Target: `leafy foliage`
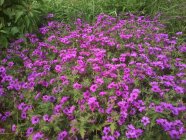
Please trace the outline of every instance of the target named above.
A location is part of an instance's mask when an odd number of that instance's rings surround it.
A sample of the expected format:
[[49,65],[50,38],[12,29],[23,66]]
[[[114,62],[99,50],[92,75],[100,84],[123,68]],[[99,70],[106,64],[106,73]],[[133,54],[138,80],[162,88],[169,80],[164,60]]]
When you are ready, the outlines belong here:
[[44,1],[40,0],[0,0],[0,42],[1,48],[7,46],[10,40],[10,39],[23,36],[23,34],[27,32],[31,32],[37,29],[38,24],[41,23],[41,19],[40,17],[42,13],[41,3]]

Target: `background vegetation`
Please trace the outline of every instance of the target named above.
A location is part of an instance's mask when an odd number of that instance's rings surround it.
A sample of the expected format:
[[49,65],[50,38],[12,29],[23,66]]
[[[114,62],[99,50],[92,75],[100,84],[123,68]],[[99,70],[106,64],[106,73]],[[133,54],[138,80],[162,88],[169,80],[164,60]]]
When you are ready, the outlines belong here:
[[3,46],[7,46],[9,41],[13,38],[22,36],[26,32],[34,31],[37,27],[43,23],[42,17],[48,13],[55,13],[56,17],[55,18],[59,20],[62,20],[68,23],[72,23],[75,19],[80,18],[85,19],[88,23],[94,21],[96,16],[100,13],[104,13],[109,14],[113,16],[123,16],[126,12],[130,12],[139,15],[144,15],[153,16],[157,14],[161,14],[160,18],[164,24],[166,22],[168,33],[174,33],[178,31],[185,31],[186,27],[186,0],[0,0],[0,43],[1,47]]
[[69,22],[69,23],[73,21],[77,18],[82,18],[86,20],[87,21],[92,22],[99,13],[105,13],[114,16],[120,16],[127,12],[130,12],[138,15],[142,15],[153,16],[159,14],[161,14],[161,18],[162,22],[167,24],[167,29],[172,33],[178,31],[184,31],[186,28],[186,1],[184,0],[54,0],[46,0],[47,2],[45,9],[49,12],[53,12],[56,14],[56,18],[62,20]]

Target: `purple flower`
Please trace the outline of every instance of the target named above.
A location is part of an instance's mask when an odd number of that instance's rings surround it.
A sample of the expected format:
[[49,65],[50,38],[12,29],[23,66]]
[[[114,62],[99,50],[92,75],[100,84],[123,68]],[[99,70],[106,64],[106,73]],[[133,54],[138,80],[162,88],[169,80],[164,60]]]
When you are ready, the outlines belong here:
[[175,107],[174,106],[171,110],[171,112],[175,115],[179,115],[179,109]]
[[87,91],[83,92],[83,96],[85,100],[86,99],[90,98],[90,93],[87,89]]
[[142,129],[137,129],[132,125],[128,125],[128,127],[126,133],[126,137],[129,138],[138,138],[142,135],[143,131]]
[[27,116],[26,112],[22,112],[21,114],[21,118],[24,119],[28,118],[27,117]]
[[62,99],[60,101],[61,106],[62,105],[66,102],[68,101],[69,97],[67,96],[66,96],[62,97]]
[[144,116],[143,116],[141,120],[141,121],[145,127],[147,125],[150,123],[150,119],[148,117]]
[[0,73],[5,73],[6,69],[2,66],[0,66]]
[[54,101],[55,103],[56,99],[54,96],[50,96],[49,99],[49,101],[53,103]]
[[40,120],[38,116],[33,116],[31,120],[32,124],[38,124]]
[[58,140],[64,140],[64,138],[68,135],[67,131],[63,131],[59,133],[57,139]]
[[132,101],[133,100],[137,99],[138,95],[139,95],[140,91],[139,89],[134,89],[131,94],[130,97],[131,99],[132,97]]
[[8,62],[8,66],[11,67],[14,65],[14,62]]
[[184,33],[181,32],[177,32],[176,35],[182,35]]
[[54,108],[54,112],[56,113],[59,113],[61,111],[62,107],[62,105],[60,103],[58,106],[57,104]]
[[98,86],[96,84],[92,84],[94,85],[91,85],[90,90],[91,92],[95,92],[97,90]]
[[111,131],[110,127],[104,127],[103,131],[104,135],[108,135]]
[[172,131],[169,131],[169,134],[172,139],[179,140],[180,138],[180,136],[179,131],[174,130],[170,130]]
[[44,136],[45,135],[41,132],[39,132],[35,133],[32,137],[32,140],[39,140],[43,138]]
[[2,116],[1,118],[1,122],[2,120],[3,122],[6,121],[7,117],[6,116]]
[[41,94],[40,91],[39,94],[38,92],[34,98],[36,100],[38,100],[40,98]]
[[42,98],[43,102],[48,102],[50,98],[48,95],[44,95]]
[[33,127],[29,127],[26,132],[26,136],[28,137],[29,136],[33,133],[34,128]]
[[1,134],[5,133],[5,129],[4,128],[0,128],[0,134]]
[[16,126],[14,123],[12,126],[12,131],[15,132],[17,127]]
[[100,108],[98,109],[99,113],[103,114],[105,111],[103,108]]
[[55,71],[58,73],[60,73],[62,71],[62,67],[60,65],[56,65],[55,67]]
[[49,120],[49,116],[50,115],[46,114],[43,116],[43,120],[46,122],[50,121]]
[[163,107],[161,106],[156,106],[155,109],[156,112],[161,113],[164,111]]
[[82,88],[82,85],[78,83],[74,83],[73,86],[73,88],[78,90]]
[[102,136],[102,140],[110,140],[109,136]]
[[117,84],[116,84],[113,82],[112,82],[106,87],[109,89],[117,88]]
[[177,86],[173,89],[177,92],[176,93],[180,94],[184,94],[184,88]]
[[102,78],[96,78],[95,81],[96,84],[101,85],[105,82],[104,81]]
[[2,88],[0,88],[0,96],[3,96],[4,94],[4,89]]
[[120,136],[120,132],[119,131],[115,131],[114,133],[114,137],[118,139]]
[[98,94],[101,96],[103,96],[107,94],[107,92],[103,91],[102,91]]
[[98,106],[99,108],[99,103],[97,101],[96,97],[92,97],[88,99],[88,104],[91,111],[94,111]]
[[161,88],[160,90],[159,86],[154,86],[150,89],[154,92],[158,92],[157,93],[161,92]]
[[8,117],[12,114],[10,113],[12,112],[8,111],[6,113],[5,111],[5,116]]
[[97,98],[96,100],[96,97],[91,97],[90,99],[89,97],[88,104],[92,104],[92,103],[96,102]]

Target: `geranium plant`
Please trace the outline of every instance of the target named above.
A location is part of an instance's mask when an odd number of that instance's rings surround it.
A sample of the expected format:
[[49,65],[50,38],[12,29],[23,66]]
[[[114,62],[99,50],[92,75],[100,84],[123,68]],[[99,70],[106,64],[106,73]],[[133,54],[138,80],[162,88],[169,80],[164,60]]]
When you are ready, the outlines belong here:
[[97,16],[97,21],[91,25],[84,22],[79,19],[74,23],[75,27],[71,27],[61,22],[53,21],[50,20],[47,25],[40,28],[40,35],[30,34],[26,34],[24,38],[12,42],[6,52],[1,52],[0,71],[0,103],[1,107],[0,120],[0,132],[1,136],[8,134],[14,138],[35,140],[42,139],[50,140],[55,139],[60,140],[67,139],[71,140],[76,139],[100,139],[104,140],[129,139],[178,139],[185,138],[186,109],[184,96],[185,96],[186,73],[185,72],[186,65],[185,61],[186,45],[178,39],[182,32],[176,33],[174,37],[170,37],[164,30],[164,26],[156,18],[152,19],[141,16],[128,15],[123,19],[116,18],[103,14]]

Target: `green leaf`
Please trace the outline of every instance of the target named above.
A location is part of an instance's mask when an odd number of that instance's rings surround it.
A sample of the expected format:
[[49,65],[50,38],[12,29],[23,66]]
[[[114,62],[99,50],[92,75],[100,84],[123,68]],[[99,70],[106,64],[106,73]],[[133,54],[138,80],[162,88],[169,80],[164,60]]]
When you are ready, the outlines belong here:
[[87,87],[90,86],[91,82],[88,78],[86,78],[84,79],[82,84],[84,84],[82,85]]
[[112,122],[110,126],[111,130],[111,134],[113,135],[116,128],[116,124],[113,122],[113,124]]
[[42,131],[47,132],[51,129],[50,128],[49,126],[42,126],[41,129]]
[[0,30],[1,33],[7,34],[8,32],[4,30]]
[[2,12],[7,15],[7,17],[8,15],[11,20],[13,18],[13,14],[14,16],[16,12],[15,9],[9,8],[6,9]]
[[80,134],[83,139],[84,139],[85,133],[86,132],[84,128],[82,126],[80,129]]
[[30,20],[28,16],[25,16],[26,25],[27,29],[30,25]]
[[11,34],[14,35],[19,32],[18,28],[17,27],[13,27],[12,29],[11,27]]
[[24,13],[23,11],[20,11],[16,12],[15,24],[18,20]]
[[4,3],[4,0],[0,0],[0,5],[1,7]]
[[7,47],[8,45],[8,41],[6,37],[2,36],[0,38],[0,43],[3,47]]
[[58,126],[54,126],[54,131],[56,132],[60,132],[61,130]]
[[4,28],[3,27],[3,24],[1,22],[0,24],[0,29]]
[[101,140],[98,135],[95,135],[93,138],[93,140]]

